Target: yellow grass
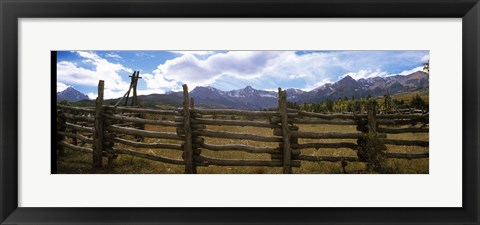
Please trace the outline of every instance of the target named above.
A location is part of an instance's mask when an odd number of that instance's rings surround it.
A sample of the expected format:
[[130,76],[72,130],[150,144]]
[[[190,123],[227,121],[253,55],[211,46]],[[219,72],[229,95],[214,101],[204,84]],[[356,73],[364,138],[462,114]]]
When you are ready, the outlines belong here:
[[[65,156],[59,156],[57,165],[58,173],[131,173],[176,174],[184,172],[184,166],[167,164],[126,155],[119,155],[111,167],[107,167],[99,171],[93,171],[91,167],[92,155],[68,151]],[[388,173],[429,173],[429,160],[427,158],[410,160],[404,159],[387,159],[384,166]],[[207,167],[197,167],[198,173],[213,174],[257,174],[282,173],[282,167],[256,167],[211,166]],[[312,173],[331,174],[343,173],[340,162],[308,162],[302,161],[301,167],[292,169],[294,173]],[[202,149],[202,156],[226,159],[243,159],[270,160],[270,154],[254,154],[235,151],[219,152]],[[263,128],[228,126],[210,126],[206,128],[212,130],[245,133],[269,136],[274,136],[271,128]],[[241,144],[259,147],[277,147],[279,143],[273,143],[245,140],[239,140],[206,137],[204,142],[217,145],[232,144]],[[299,125],[300,131],[313,132],[357,132],[354,126],[322,125]],[[182,152],[177,150],[135,148],[116,143],[116,147],[144,152],[149,154],[182,160]],[[356,156],[356,152],[350,149],[315,149],[303,149],[301,153],[307,155],[348,156]],[[428,148],[421,147],[399,146],[387,145],[389,152],[412,153],[428,152]],[[415,134],[407,133],[405,134],[389,134],[387,138],[410,140],[428,140],[428,133]],[[365,173],[365,164],[360,162],[351,162],[346,167],[347,173]],[[176,132],[174,127],[165,127],[146,125],[145,130],[168,132]],[[314,142],[349,142],[356,143],[356,139],[344,140],[319,140],[299,139],[299,143]],[[181,143],[180,141],[145,138],[143,142]]]
[[424,90],[412,91],[395,94],[392,96],[390,96],[394,99],[400,100],[404,100],[407,103],[409,103],[412,99],[414,96],[418,94],[424,101],[428,103],[429,101],[429,90],[427,89],[422,89]]

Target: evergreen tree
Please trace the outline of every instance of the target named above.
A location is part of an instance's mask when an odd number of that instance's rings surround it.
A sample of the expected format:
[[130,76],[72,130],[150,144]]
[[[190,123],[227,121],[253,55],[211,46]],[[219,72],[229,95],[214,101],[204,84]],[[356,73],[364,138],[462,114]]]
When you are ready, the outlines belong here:
[[326,102],[326,107],[328,111],[332,112],[333,110],[333,101],[329,99],[327,99]]
[[410,103],[410,105],[412,108],[421,109],[426,109],[427,107],[427,105],[425,101],[417,94],[416,95],[412,97],[412,99]]

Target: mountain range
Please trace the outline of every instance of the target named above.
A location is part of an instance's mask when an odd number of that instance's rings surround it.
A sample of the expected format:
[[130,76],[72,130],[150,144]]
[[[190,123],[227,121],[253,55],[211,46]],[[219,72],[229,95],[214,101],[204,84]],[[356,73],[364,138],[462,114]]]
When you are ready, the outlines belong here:
[[[334,100],[345,97],[350,98],[354,96],[357,98],[363,98],[369,96],[379,96],[383,95],[387,92],[392,95],[399,93],[424,89],[429,87],[428,73],[418,71],[408,75],[397,75],[385,77],[380,77],[364,78],[356,80],[350,76],[346,76],[334,83],[327,83],[310,91],[306,91],[291,88],[285,90],[287,93],[287,101],[299,103],[310,102],[320,102],[329,99]],[[240,89],[228,91],[224,91],[208,86],[205,87],[199,86],[190,91],[190,96],[194,98],[196,107],[207,108],[231,108],[257,110],[272,108],[276,108],[278,104],[278,95],[277,91],[269,91],[256,89],[250,86]],[[171,92],[164,94],[154,94],[142,96],[138,96],[138,102],[147,107],[155,107],[161,105],[168,105],[177,107],[181,106],[183,100],[183,96],[182,92]],[[107,102],[116,101],[116,100],[107,100]]]
[[299,98],[296,102],[302,103],[303,102],[316,102],[325,100],[328,98],[332,100],[345,97],[345,96],[349,98],[352,96],[358,97],[377,96],[383,95],[388,91],[389,94],[393,94],[426,88],[429,88],[429,83],[428,74],[422,71],[418,71],[408,75],[397,75],[385,77],[375,77],[364,79],[364,78],[356,80],[349,76],[346,76],[340,80],[333,84],[329,83],[323,85],[299,96]]
[[[383,95],[388,91],[389,94],[393,94],[427,88],[429,84],[428,79],[428,74],[424,72],[419,71],[408,75],[399,75],[384,77],[377,77],[355,80],[350,76],[346,76],[334,83],[327,83],[310,91],[306,91],[291,88],[285,90],[287,93],[287,101],[299,103],[310,102],[320,102],[329,99],[335,100],[341,98],[354,96],[357,98],[361,98],[369,96],[378,96]],[[222,91],[212,87],[197,87],[190,92],[190,96],[196,100],[195,104],[207,108],[232,108],[257,109],[275,108],[278,104],[278,93],[274,91],[258,90],[248,86],[242,89],[227,91]]]

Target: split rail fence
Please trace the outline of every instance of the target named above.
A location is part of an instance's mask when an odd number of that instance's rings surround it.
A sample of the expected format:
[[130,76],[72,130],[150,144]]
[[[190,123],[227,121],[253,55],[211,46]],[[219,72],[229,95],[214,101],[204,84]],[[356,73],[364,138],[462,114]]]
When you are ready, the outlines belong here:
[[[408,159],[429,158],[428,141],[410,140],[401,140],[388,138],[388,134],[411,133],[428,133],[428,113],[416,114],[378,114],[374,104],[369,104],[367,114],[331,114],[306,112],[286,108],[286,92],[279,89],[278,111],[255,111],[227,109],[196,109],[193,98],[189,98],[188,87],[183,85],[183,106],[175,110],[165,110],[145,108],[108,106],[103,104],[103,81],[99,81],[96,107],[75,107],[57,104],[57,149],[60,155],[67,148],[93,155],[93,168],[102,168],[104,156],[110,165],[119,154],[124,154],[169,164],[183,165],[186,173],[197,173],[197,167],[214,165],[219,166],[250,166],[283,167],[283,173],[292,173],[292,167],[300,167],[302,161],[321,162],[340,162],[344,169],[348,162],[369,162],[369,157],[365,148],[368,133],[374,132],[375,136],[385,145],[420,146],[425,147],[425,152],[412,154],[383,152],[383,157]],[[211,151],[239,151],[254,154],[270,154],[270,160],[261,160],[214,158],[202,154],[203,149]],[[356,126],[357,132],[308,132],[300,131],[300,125],[341,125]],[[318,156],[303,154],[301,149],[346,148],[356,152],[356,156],[336,156],[330,155]],[[272,135],[261,135],[208,129],[210,125],[217,126],[268,128],[273,130]],[[216,138],[236,140],[248,140],[265,143],[262,147],[240,144],[215,145],[205,140],[209,138]],[[129,146],[135,149],[144,149],[173,150],[181,152],[182,158],[169,158],[140,151],[122,148],[121,146]],[[169,127],[177,132],[161,132],[144,129],[146,126]],[[336,142],[322,142],[321,139],[332,139]],[[153,142],[145,142],[145,138],[156,140]],[[353,143],[350,139],[355,139],[358,143]]]

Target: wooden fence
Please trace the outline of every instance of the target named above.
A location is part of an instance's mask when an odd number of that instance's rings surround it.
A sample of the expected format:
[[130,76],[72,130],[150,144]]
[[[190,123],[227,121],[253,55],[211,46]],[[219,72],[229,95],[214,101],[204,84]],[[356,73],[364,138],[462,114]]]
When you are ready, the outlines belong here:
[[[100,168],[104,157],[108,158],[109,165],[120,154],[124,154],[165,163],[185,166],[185,173],[196,173],[198,167],[214,165],[219,166],[252,166],[283,167],[283,173],[292,173],[292,167],[300,167],[302,161],[320,162],[324,161],[340,162],[344,169],[348,162],[357,162],[374,163],[368,144],[372,138],[379,140],[382,145],[396,145],[429,147],[429,141],[409,140],[400,140],[388,138],[388,134],[411,133],[428,133],[428,113],[416,114],[379,114],[373,101],[369,105],[367,113],[359,114],[330,114],[306,112],[286,108],[286,92],[279,89],[278,111],[254,111],[230,109],[195,109],[194,98],[189,98],[188,87],[183,85],[183,107],[173,110],[166,110],[132,107],[119,107],[103,105],[103,81],[100,80],[96,107],[75,107],[57,104],[57,148],[60,155],[65,147],[77,151],[93,154],[93,168]],[[239,151],[254,154],[270,154],[269,160],[261,160],[214,158],[202,154],[202,149],[210,151]],[[300,130],[301,125],[341,125],[356,126],[357,132],[305,132]],[[330,155],[318,156],[303,154],[301,150],[309,148],[346,148],[356,152],[356,156],[336,156]],[[208,129],[212,126],[219,126],[267,128],[273,129],[271,135],[261,135]],[[406,159],[429,158],[428,147],[424,152],[412,154],[402,153],[391,153],[387,151],[375,152],[375,158],[379,153],[384,158],[399,158]],[[249,140],[266,144],[261,147],[242,144],[215,145],[205,140],[209,138],[215,138],[235,140]],[[129,146],[135,149],[145,149],[172,150],[181,152],[182,158],[169,158],[131,149],[122,148],[121,146]],[[146,125],[174,128],[175,132],[162,132],[145,129]],[[322,142],[321,139],[331,139],[335,142]],[[145,138],[153,139],[155,142],[144,142]],[[358,143],[347,142],[354,138]]]

